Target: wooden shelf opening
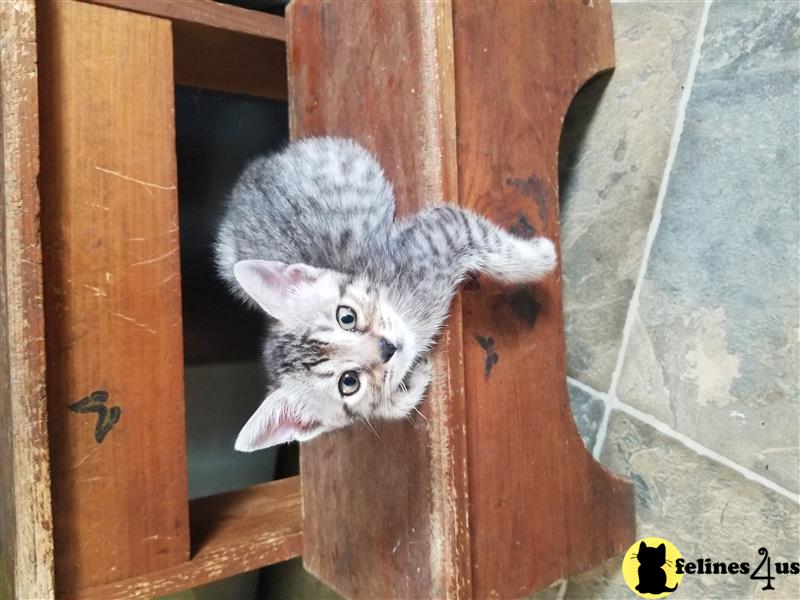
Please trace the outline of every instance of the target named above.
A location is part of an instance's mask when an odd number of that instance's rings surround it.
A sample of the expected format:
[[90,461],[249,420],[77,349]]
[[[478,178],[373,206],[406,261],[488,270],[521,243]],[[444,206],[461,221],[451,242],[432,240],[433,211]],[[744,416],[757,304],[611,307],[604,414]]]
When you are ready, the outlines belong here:
[[198,586],[300,556],[302,548],[300,489],[300,477],[294,477],[250,487],[246,489],[193,500],[190,505],[192,556],[188,562],[160,571],[81,591],[77,594],[78,599],[126,600],[132,598],[150,598]]

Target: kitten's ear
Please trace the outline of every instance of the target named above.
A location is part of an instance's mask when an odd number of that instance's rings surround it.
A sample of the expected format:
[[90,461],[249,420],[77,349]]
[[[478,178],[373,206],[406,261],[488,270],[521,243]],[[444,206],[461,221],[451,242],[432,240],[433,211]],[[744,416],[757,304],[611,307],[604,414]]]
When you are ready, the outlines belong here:
[[662,543],[658,546],[657,550],[659,553],[665,556],[666,548],[664,543]]
[[647,548],[647,547],[644,541],[641,541],[640,544],[638,551],[638,553],[640,553],[644,552]]
[[297,440],[302,434],[301,422],[289,415],[288,406],[288,397],[279,389],[269,394],[246,423],[240,432],[235,443],[235,449],[242,452],[250,452]]
[[258,260],[244,260],[236,263],[233,268],[235,278],[244,291],[263,309],[270,315],[275,316],[286,306],[286,301],[292,290],[303,284],[313,283],[321,274],[323,270],[302,264],[288,265],[282,262]]

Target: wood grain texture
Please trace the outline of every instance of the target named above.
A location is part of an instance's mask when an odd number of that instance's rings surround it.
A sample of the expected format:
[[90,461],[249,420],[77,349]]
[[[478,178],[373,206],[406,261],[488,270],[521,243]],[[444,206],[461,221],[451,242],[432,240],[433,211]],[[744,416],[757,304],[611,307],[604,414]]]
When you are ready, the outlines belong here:
[[293,477],[223,494],[191,501],[190,508],[192,528],[192,557],[190,561],[170,568],[80,592],[75,599],[112,600],[124,600],[159,596],[194,587],[299,556],[302,548],[300,489],[300,477]]
[[[304,563],[307,569],[344,595],[353,598],[470,597],[463,389],[460,312],[456,301],[455,314],[441,340],[435,358],[434,381],[422,409],[424,416],[412,422],[374,423],[377,434],[362,426],[326,435],[303,446],[301,455],[304,513]],[[291,134],[295,137],[324,134],[351,136],[376,153],[395,188],[399,214],[414,212],[428,203],[457,196],[450,2],[371,3],[294,1],[288,9]]]
[[39,131],[36,50],[35,4],[24,0],[0,2],[0,156],[2,175],[0,183],[0,562],[14,597],[44,599],[54,598],[52,524],[45,383],[45,356],[41,256],[38,216],[40,203],[36,180],[39,172]]
[[174,59],[175,84],[281,100],[287,100],[286,46],[282,40],[252,36],[226,30],[206,27],[183,21],[173,21]]
[[[74,1],[40,4],[40,96],[49,100],[41,106],[42,204],[41,223],[44,253],[47,385],[51,447],[59,449],[51,455],[57,592],[59,596],[185,562],[189,556],[189,540],[183,396],[183,368],[171,37],[169,21]],[[98,389],[109,393],[105,408],[120,407],[119,421],[102,437],[98,437],[98,413],[74,413],[69,407]]]
[[[464,292],[462,297],[466,388],[473,593],[476,598],[520,598],[559,579],[586,569],[624,550],[633,541],[635,520],[631,484],[604,471],[584,448],[571,415],[565,383],[566,378],[561,276],[560,272],[536,286],[508,289],[481,278],[479,289]],[[453,0],[460,202],[507,228],[539,233],[557,241],[559,236],[557,156],[562,120],[576,92],[589,77],[614,66],[610,8],[608,2],[480,2]],[[492,336],[499,360],[487,374],[486,354],[475,338]]]
[[169,19],[174,23],[179,22],[281,41],[285,41],[285,27],[283,18],[258,11],[250,10],[209,0],[83,0],[94,3]]
[[157,16],[172,21],[174,56],[174,75],[176,84],[280,100],[287,98],[287,84],[285,38],[285,18],[206,0],[83,0],[119,9]]

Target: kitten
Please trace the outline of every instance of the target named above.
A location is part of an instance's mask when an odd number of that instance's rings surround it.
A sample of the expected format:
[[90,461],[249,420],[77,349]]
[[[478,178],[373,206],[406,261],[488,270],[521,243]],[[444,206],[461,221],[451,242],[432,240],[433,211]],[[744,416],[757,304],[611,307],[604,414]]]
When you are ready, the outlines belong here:
[[373,417],[397,419],[407,416],[422,399],[432,374],[428,354],[444,322],[458,285],[469,272],[481,272],[507,283],[535,282],[553,270],[557,260],[553,243],[544,238],[520,239],[473,213],[450,203],[432,207],[410,218],[396,221],[393,191],[375,157],[351,139],[311,138],[294,142],[275,156],[257,159],[245,169],[234,189],[219,231],[215,249],[219,272],[238,296],[258,306],[271,318],[263,355],[270,378],[269,394],[240,432],[235,445],[239,451],[251,451],[294,440],[305,441],[325,432]]

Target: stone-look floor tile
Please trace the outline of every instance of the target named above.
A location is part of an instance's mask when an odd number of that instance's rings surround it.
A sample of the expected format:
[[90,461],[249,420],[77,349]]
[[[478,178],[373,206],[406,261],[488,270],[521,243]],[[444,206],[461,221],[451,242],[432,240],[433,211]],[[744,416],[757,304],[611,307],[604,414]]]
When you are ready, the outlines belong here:
[[[652,535],[665,538],[675,544],[686,559],[709,558],[720,561],[748,561],[754,569],[759,561],[757,550],[763,546],[767,548],[773,561],[784,560],[797,561],[800,554],[800,505],[691,450],[647,425],[616,410],[611,416],[602,461],[609,468],[632,479],[635,484],[638,537]],[[740,575],[685,575],[679,591],[681,598],[727,599],[761,597],[800,598],[800,576],[785,576],[773,581],[775,592],[760,592],[761,583]],[[565,599],[626,598],[633,597],[621,577],[621,556],[569,581]]]
[[604,402],[599,398],[568,382],[568,387],[572,414],[578,430],[585,445],[590,452],[593,450],[605,409]]
[[528,597],[528,600],[558,600],[561,591],[562,581],[559,581],[553,585],[542,590]]
[[702,2],[665,3],[649,2],[638,4],[613,4],[616,54],[616,69],[603,92],[604,80],[592,82],[577,98],[565,124],[561,150],[561,238],[563,258],[568,364],[569,375],[601,391],[607,391],[619,349],[621,334],[660,184],[676,116],[676,108],[684,85],[702,10]]
[[712,3],[701,56],[684,127],[641,294],[639,310],[618,391],[621,400],[650,413],[704,445],[795,492],[799,490],[800,456],[798,344],[800,304],[797,259],[800,248],[800,187],[797,145],[800,134],[797,112],[800,95],[797,67],[800,57],[800,21],[797,3],[768,2]]

